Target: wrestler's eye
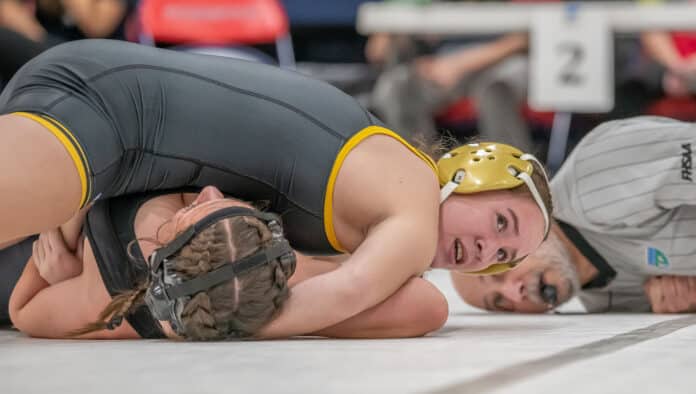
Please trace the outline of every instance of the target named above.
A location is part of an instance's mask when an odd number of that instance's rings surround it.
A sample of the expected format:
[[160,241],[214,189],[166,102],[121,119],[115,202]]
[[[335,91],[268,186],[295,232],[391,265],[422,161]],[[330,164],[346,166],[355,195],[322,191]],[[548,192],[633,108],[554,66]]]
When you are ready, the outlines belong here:
[[501,248],[497,250],[496,255],[496,260],[499,262],[503,262],[507,261],[508,257],[508,252]]
[[514,306],[510,304],[510,303],[502,294],[498,293],[496,293],[493,302],[493,310],[496,311],[510,312],[514,310]]
[[498,293],[496,293],[494,297],[493,304],[494,307],[493,310],[501,310],[502,308],[503,298],[502,294]]
[[506,217],[504,215],[497,213],[496,216],[496,228],[498,232],[504,232],[508,225],[508,221]]

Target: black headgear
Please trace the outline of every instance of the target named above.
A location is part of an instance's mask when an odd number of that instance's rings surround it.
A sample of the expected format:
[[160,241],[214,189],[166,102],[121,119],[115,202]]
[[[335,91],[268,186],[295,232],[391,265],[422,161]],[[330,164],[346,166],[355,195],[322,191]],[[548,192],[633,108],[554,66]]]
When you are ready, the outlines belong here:
[[[184,335],[181,319],[183,308],[193,294],[210,288],[227,281],[244,272],[279,259],[285,263],[295,264],[295,255],[287,240],[283,236],[281,221],[277,215],[270,213],[265,213],[242,207],[230,207],[213,212],[193,225],[166,245],[156,250],[150,257],[150,277],[151,283],[144,298],[146,304],[155,318],[159,320],[168,321],[178,335]],[[174,272],[172,262],[168,259],[180,250],[195,236],[205,229],[222,219],[238,216],[253,216],[266,223],[272,234],[272,238],[268,245],[251,255],[241,259],[223,265],[216,269],[190,280],[185,281]]]

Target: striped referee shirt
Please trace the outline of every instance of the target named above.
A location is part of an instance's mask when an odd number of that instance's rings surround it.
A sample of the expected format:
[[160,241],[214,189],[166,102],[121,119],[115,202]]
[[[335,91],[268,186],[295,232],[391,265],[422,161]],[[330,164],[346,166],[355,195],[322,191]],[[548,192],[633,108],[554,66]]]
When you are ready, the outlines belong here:
[[660,275],[696,275],[696,186],[694,182],[693,151],[696,147],[696,125],[658,117],[639,117],[603,123],[588,134],[573,151],[551,183],[556,208],[555,217],[575,227],[587,241],[608,263],[616,272],[616,277],[605,287],[585,290],[580,293],[580,299],[589,312],[610,311],[650,311],[650,306],[643,290],[643,283],[650,277]]

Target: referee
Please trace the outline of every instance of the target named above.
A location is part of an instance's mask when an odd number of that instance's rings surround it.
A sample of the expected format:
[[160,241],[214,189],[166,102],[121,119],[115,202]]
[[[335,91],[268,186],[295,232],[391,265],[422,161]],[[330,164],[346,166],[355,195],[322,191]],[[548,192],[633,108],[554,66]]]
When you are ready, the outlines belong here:
[[551,183],[556,221],[548,240],[516,269],[494,277],[472,277],[452,273],[455,286],[464,300],[475,306],[493,311],[543,312],[553,308],[577,295],[589,312],[617,311],[673,313],[682,312],[696,312],[696,186],[694,182],[693,151],[696,147],[696,125],[658,117],[639,117],[603,123],[587,135],[574,150]]

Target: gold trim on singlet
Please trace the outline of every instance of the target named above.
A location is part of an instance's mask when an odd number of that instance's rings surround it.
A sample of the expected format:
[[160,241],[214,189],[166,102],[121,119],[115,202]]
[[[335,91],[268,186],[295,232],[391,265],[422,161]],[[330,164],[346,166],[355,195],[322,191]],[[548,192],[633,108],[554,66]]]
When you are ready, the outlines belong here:
[[81,185],[80,209],[84,206],[88,200],[91,186],[89,181],[88,174],[90,174],[89,165],[86,159],[86,156],[82,147],[72,133],[58,121],[48,116],[25,112],[15,112],[11,114],[24,117],[33,120],[50,131],[60,142],[64,146],[71,158],[77,170]]
[[371,136],[380,134],[389,136],[397,140],[421,159],[437,174],[437,168],[436,164],[429,156],[415,148],[399,135],[392,131],[379,126],[369,126],[352,136],[344,145],[339,152],[333,165],[327,185],[324,206],[324,221],[325,233],[329,242],[334,249],[341,252],[346,253],[336,236],[333,221],[333,200],[335,183],[339,172],[345,159],[352,150],[362,141]]

